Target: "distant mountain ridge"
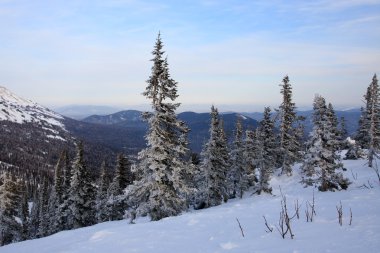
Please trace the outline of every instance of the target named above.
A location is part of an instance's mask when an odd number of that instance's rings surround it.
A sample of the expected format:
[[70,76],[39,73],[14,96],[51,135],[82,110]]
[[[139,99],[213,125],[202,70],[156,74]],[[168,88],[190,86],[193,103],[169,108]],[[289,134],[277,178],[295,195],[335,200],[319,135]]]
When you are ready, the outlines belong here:
[[[128,143],[132,141],[136,147],[145,148],[145,142],[144,137],[147,127],[147,123],[141,119],[141,114],[142,112],[134,110],[128,110],[122,111],[113,114],[101,116],[102,115],[93,115],[82,120],[83,122],[96,124],[106,126],[113,129],[112,131],[120,133],[129,130],[129,134],[125,133],[117,138],[112,134],[103,135],[103,140],[105,145],[111,145],[116,148],[116,144],[122,140],[122,143]],[[189,147],[195,152],[201,152],[203,145],[209,138],[209,128],[211,119],[209,113],[182,112],[178,114],[178,118],[186,123],[190,130],[188,137],[189,139]],[[224,122],[224,127],[227,136],[231,141],[232,139],[238,117],[242,122],[243,129],[254,129],[258,126],[258,122],[255,120],[238,113],[225,113],[220,115]],[[135,135],[130,136],[132,131]],[[131,139],[125,138],[129,135]]]
[[80,120],[87,117],[91,115],[106,115],[111,114],[117,112],[121,110],[120,108],[110,106],[92,105],[67,105],[69,106],[58,107],[54,110],[62,115],[75,119]]
[[[55,112],[29,100],[21,98],[4,88],[0,87],[0,135],[2,142],[0,146],[0,162],[20,167],[42,167],[52,169],[62,149],[67,148],[74,150],[76,140],[84,140],[87,151],[87,158],[92,168],[98,168],[103,158],[111,163],[115,158],[115,153],[121,152],[134,156],[146,145],[145,137],[147,129],[147,123],[142,120],[140,111],[136,110],[121,111],[107,115],[96,115],[90,116],[80,121],[65,117]],[[209,139],[210,113],[183,112],[178,114],[178,118],[186,122],[190,129],[189,136],[189,146],[193,152],[201,152],[203,145]],[[232,141],[237,119],[241,119],[244,129],[256,129],[263,113],[234,113],[221,113],[220,117],[224,120],[224,128],[229,141]],[[336,111],[338,118],[345,117],[348,131],[351,136],[355,133],[360,115],[360,109],[351,109],[344,111]],[[306,117],[305,126],[308,133],[312,128],[312,111],[305,111],[298,114]]]

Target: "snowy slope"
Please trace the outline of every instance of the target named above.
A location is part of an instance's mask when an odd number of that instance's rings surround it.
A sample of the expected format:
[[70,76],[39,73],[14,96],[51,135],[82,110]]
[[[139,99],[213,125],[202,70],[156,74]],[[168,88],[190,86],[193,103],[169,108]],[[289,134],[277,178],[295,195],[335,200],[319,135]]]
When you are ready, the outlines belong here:
[[24,99],[16,95],[4,87],[0,86],[0,121],[5,120],[18,123],[33,122],[41,125],[48,128],[52,127],[57,126],[64,129],[64,125],[60,122],[64,119],[62,116],[40,105],[29,100]]
[[[104,252],[153,252],[157,253],[182,252],[267,252],[271,253],[286,252],[346,252],[379,252],[380,244],[380,186],[372,169],[365,166],[365,161],[344,161],[347,169],[345,173],[353,182],[347,191],[322,193],[315,190],[315,202],[317,215],[314,222],[307,223],[305,217],[305,203],[312,200],[313,188],[304,188],[299,184],[300,176],[275,178],[271,181],[275,195],[247,196],[241,200],[233,200],[223,205],[209,209],[189,212],[177,217],[170,217],[157,222],[149,222],[145,219],[139,219],[136,224],[131,225],[126,221],[108,222],[72,231],[64,231],[46,238],[22,242],[0,248],[0,253],[16,253],[29,252],[48,253],[63,252],[67,253]],[[293,219],[292,224],[295,236],[293,240],[287,237],[284,241],[275,228],[272,233],[267,233],[262,216],[265,215],[271,226],[277,225],[280,209],[279,185],[286,196],[290,213],[294,213],[293,203],[297,198],[301,204],[300,219]],[[341,202],[343,206],[343,226],[338,225],[336,206]],[[246,237],[242,237],[236,218],[239,219]],[[349,211],[351,207],[353,215],[352,226],[349,225]],[[367,188],[362,185],[366,184]]]

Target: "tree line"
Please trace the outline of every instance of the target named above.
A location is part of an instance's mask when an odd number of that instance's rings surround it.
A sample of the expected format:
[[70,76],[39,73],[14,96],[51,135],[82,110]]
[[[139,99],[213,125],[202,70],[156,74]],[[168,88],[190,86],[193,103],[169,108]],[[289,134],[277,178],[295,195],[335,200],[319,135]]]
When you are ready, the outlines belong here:
[[305,143],[304,138],[303,118],[297,116],[295,104],[292,99],[292,88],[288,76],[284,77],[281,84],[282,103],[274,112],[268,106],[264,110],[264,116],[257,129],[242,130],[241,119],[237,120],[233,143],[228,143],[217,107],[211,106],[209,136],[199,157],[189,150],[187,136],[190,130],[185,123],[177,118],[176,111],[181,104],[175,102],[178,96],[177,83],[170,75],[168,60],[164,55],[162,39],[159,34],[153,52],[153,64],[146,88],[143,94],[151,103],[152,111],[142,114],[149,126],[145,138],[147,144],[146,148],[139,152],[137,161],[132,164],[124,154],[118,154],[116,165],[113,171],[103,162],[98,179],[94,180],[90,174],[84,161],[83,143],[77,142],[75,158],[70,159],[67,152],[63,151],[54,169],[54,177],[50,178],[48,173],[30,193],[29,182],[9,171],[2,173],[0,180],[0,245],[28,239],[43,237],[64,230],[68,230],[92,225],[101,222],[128,218],[132,223],[136,217],[149,216],[151,220],[159,220],[166,217],[178,215],[192,207],[199,209],[220,205],[232,198],[242,198],[245,192],[250,190],[257,194],[271,193],[270,178],[277,175],[292,176],[294,163],[301,163],[302,183],[308,186],[318,187],[320,191],[346,190],[350,182],[342,175],[343,165],[338,151],[348,149],[346,159],[356,159],[367,156],[370,168],[376,166],[374,159],[378,157],[380,142],[380,114],[379,85],[375,74],[365,96],[366,105],[362,110],[356,142],[348,141],[343,120],[339,123],[331,103],[327,103],[321,95],[315,95],[313,106],[313,129]]

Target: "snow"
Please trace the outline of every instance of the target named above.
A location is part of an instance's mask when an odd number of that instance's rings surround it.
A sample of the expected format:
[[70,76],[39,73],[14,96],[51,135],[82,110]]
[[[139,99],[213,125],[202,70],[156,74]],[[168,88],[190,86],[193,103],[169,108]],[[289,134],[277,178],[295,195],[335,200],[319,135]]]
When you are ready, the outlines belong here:
[[247,120],[247,116],[246,118],[245,116],[240,114],[239,116],[244,120]]
[[[248,193],[241,199],[234,199],[223,205],[203,210],[193,210],[176,217],[169,217],[156,222],[148,222],[148,218],[140,218],[136,220],[136,224],[129,224],[128,220],[101,223],[90,227],[69,231],[64,231],[48,237],[9,245],[0,248],[0,253],[9,253],[36,252],[40,253],[63,252],[67,253],[134,252],[182,252],[213,252],[318,252],[378,252],[380,245],[380,221],[379,217],[380,205],[380,185],[373,170],[365,165],[366,161],[362,160],[343,162],[347,169],[344,173],[352,182],[347,191],[333,192],[320,192],[311,187],[305,188],[300,184],[299,165],[294,168],[295,174],[291,177],[284,176],[274,177],[271,181],[274,195],[252,195]],[[281,199],[279,185],[286,197],[290,215],[294,214],[294,201],[298,199],[301,205],[300,214],[300,219],[294,218],[292,222],[292,228],[295,235],[293,240],[287,237],[283,239],[274,227],[273,233],[267,233],[263,217],[264,214],[270,226],[275,227],[278,223],[279,214],[281,210],[280,203]],[[306,202],[312,200],[314,190],[315,197],[316,214],[314,222],[306,222],[305,213]],[[343,226],[339,225],[336,207],[341,201],[343,208]],[[240,222],[246,237],[242,237],[240,229],[236,219]],[[349,225],[350,219],[350,208],[352,212],[352,225]]]
[[20,97],[16,95],[4,87],[0,86],[0,121],[5,120],[11,121],[16,123],[33,122],[50,126],[57,126],[64,129],[64,125],[60,122],[63,118],[62,116],[38,104]]
[[65,139],[60,136],[54,135],[45,135],[49,138],[54,139],[58,139],[63,141],[67,141]]

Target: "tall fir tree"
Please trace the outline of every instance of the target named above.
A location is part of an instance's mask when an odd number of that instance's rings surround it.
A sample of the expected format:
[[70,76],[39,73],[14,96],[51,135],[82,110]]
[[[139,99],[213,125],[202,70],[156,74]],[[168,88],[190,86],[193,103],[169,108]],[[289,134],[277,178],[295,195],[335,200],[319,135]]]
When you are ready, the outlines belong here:
[[39,198],[38,189],[34,189],[33,194],[32,203],[32,207],[30,213],[30,217],[28,227],[28,238],[32,239],[37,238],[38,229],[39,225],[39,209],[40,205],[39,202]]
[[139,180],[135,180],[134,184],[127,188],[127,195],[129,206],[133,207],[132,211],[137,215],[149,215],[152,220],[159,220],[165,217],[177,215],[186,209],[186,199],[183,197],[189,189],[183,184],[182,171],[187,169],[185,161],[181,158],[187,150],[180,138],[188,129],[184,122],[178,120],[175,112],[180,104],[174,102],[178,96],[177,91],[177,82],[170,77],[167,59],[163,59],[163,44],[159,33],[153,52],[153,65],[151,75],[147,81],[148,84],[143,95],[151,101],[153,113],[144,113],[144,117],[148,122],[149,128],[146,137],[147,147],[138,154],[139,163],[137,169],[137,173],[140,177]]
[[304,177],[303,181],[308,185],[317,185],[320,191],[347,189],[349,181],[343,177],[342,173],[337,170],[342,168],[339,155],[337,152],[339,142],[335,131],[332,107],[328,108],[324,98],[318,95],[314,98],[313,111],[314,109],[313,120],[314,127],[307,144],[308,148],[305,156],[305,160],[302,166],[302,170]]
[[258,149],[256,145],[256,140],[257,142],[255,131],[253,130],[246,130],[244,142],[244,151],[243,156],[244,154],[243,161],[244,159],[245,170],[247,174],[248,186],[254,186],[258,181],[258,180],[256,176],[256,172],[258,156],[257,151],[258,153]]
[[29,213],[28,194],[27,187],[25,182],[24,182],[18,184],[21,186],[20,196],[21,194],[21,201],[19,207],[19,213],[18,217],[20,217],[22,229],[21,231],[22,235],[22,240],[27,240],[29,237],[29,229],[28,231],[29,225],[29,221],[30,221],[29,217]]
[[228,178],[229,194],[231,198],[237,197],[242,198],[243,194],[248,188],[248,177],[245,164],[244,155],[243,135],[243,131],[241,122],[241,118],[238,118],[237,120],[235,132],[235,137],[232,148],[230,156],[231,162],[231,166],[228,172]]
[[292,175],[292,167],[296,161],[300,158],[300,144],[297,138],[297,130],[296,123],[297,119],[296,112],[296,107],[294,102],[292,102],[292,88],[289,82],[289,76],[284,76],[281,86],[282,102],[279,108],[280,118],[279,138],[280,142],[279,153],[280,162],[282,169],[282,174]]
[[105,162],[106,161],[103,161],[100,170],[100,176],[99,185],[97,190],[96,203],[96,210],[97,210],[96,214],[97,222],[104,222],[109,220],[109,212],[107,207],[108,195],[108,190],[111,180],[109,173],[109,171]]
[[59,215],[59,207],[63,204],[64,190],[64,171],[66,160],[65,162],[66,157],[65,150],[61,154],[55,167],[53,184],[49,199],[49,205],[48,209],[49,215],[49,234],[56,233],[62,229],[60,225],[58,217]]
[[[362,107],[361,108],[361,115],[359,119],[357,133],[356,131],[355,140],[356,142],[360,148],[368,148],[369,141],[369,137],[368,133],[369,129],[369,121],[367,117],[367,112],[366,108]],[[367,97],[368,96],[364,96],[365,100]],[[368,103],[368,101],[365,102]]]
[[107,203],[109,212],[108,215],[110,220],[120,220],[124,218],[125,211],[127,207],[125,202],[125,198],[122,198],[123,193],[127,186],[133,184],[133,176],[131,170],[131,165],[127,158],[123,154],[119,154],[117,158],[117,164],[113,180],[110,185],[108,191],[108,199]]
[[348,135],[348,131],[347,130],[345,117],[341,116],[340,118],[338,130],[339,131],[339,135],[340,139],[339,138],[340,144],[340,150],[348,148],[349,146],[347,142]]
[[77,149],[76,156],[73,163],[73,174],[70,189],[68,201],[69,212],[68,213],[68,218],[69,228],[78,228],[87,226],[92,225],[96,223],[95,206],[95,188],[92,182],[87,168],[84,163],[83,154],[83,146],[82,142],[78,142],[76,149]]
[[330,131],[333,136],[332,138],[334,141],[333,147],[334,152],[336,152],[340,149],[341,143],[341,138],[342,140],[341,134],[339,130],[339,123],[334,109],[332,104],[330,103],[329,103],[327,108],[326,115],[330,124]]
[[276,141],[274,131],[274,124],[271,113],[271,109],[267,106],[264,110],[263,118],[257,130],[257,136],[259,143],[258,142],[259,147],[258,156],[258,163],[260,174],[259,184],[257,190],[258,193],[264,192],[271,193],[272,189],[269,184],[270,178],[275,168],[275,159],[277,152],[276,145]]
[[55,219],[52,227],[53,227],[55,231],[60,231],[70,229],[70,224],[68,219],[70,211],[69,206],[70,187],[71,187],[72,172],[70,163],[68,155],[68,151],[64,150],[61,155],[59,163],[61,167],[62,165],[61,172],[63,174],[62,195],[61,203],[58,207],[56,211]]
[[228,152],[225,134],[220,122],[218,110],[213,105],[211,108],[211,113],[210,136],[208,141],[204,146],[201,155],[201,166],[200,164],[201,176],[197,179],[198,183],[198,187],[197,208],[206,208],[219,205],[224,201],[228,201],[227,175],[227,171],[229,166],[228,161]]
[[368,127],[369,125],[368,132],[368,163],[369,167],[375,167],[373,162],[375,158],[379,158],[380,146],[380,94],[377,76],[375,74],[369,87],[369,91],[370,93],[369,98],[367,101],[367,111]]
[[49,193],[51,189],[50,185],[49,184],[49,179],[45,176],[42,183],[41,187],[39,189],[39,223],[37,235],[39,238],[47,236],[49,233]]
[[8,172],[3,172],[0,177],[0,246],[15,242],[22,240],[22,228],[15,218],[18,214],[19,208],[18,210],[20,200],[21,200],[19,191],[18,190],[18,184],[15,178],[7,173]]

